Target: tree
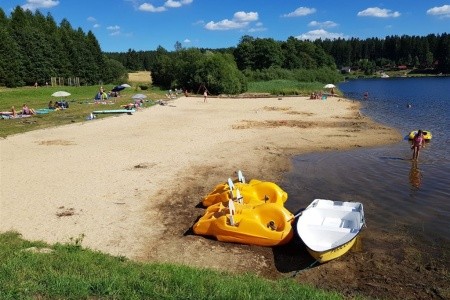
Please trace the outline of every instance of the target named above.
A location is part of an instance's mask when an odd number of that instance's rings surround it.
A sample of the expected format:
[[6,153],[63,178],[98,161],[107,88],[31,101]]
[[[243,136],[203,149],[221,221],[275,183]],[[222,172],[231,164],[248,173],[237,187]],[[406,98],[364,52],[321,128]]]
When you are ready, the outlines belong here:
[[183,49],[181,48],[183,48],[181,43],[178,41],[177,40],[174,46],[175,51],[179,51]]

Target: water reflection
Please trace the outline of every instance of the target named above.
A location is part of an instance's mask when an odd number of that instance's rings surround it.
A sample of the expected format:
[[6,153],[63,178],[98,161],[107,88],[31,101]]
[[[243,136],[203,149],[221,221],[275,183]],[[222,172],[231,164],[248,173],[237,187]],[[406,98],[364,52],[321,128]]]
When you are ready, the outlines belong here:
[[417,190],[420,188],[422,181],[423,177],[418,166],[418,162],[414,160],[413,162],[412,160],[411,168],[409,174],[409,181],[413,189],[413,190]]

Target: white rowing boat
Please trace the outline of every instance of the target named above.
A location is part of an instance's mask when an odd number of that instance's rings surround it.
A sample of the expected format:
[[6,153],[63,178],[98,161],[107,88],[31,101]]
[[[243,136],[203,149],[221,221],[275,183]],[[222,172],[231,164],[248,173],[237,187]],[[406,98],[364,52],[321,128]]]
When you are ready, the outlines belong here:
[[317,261],[322,263],[339,257],[347,252],[354,244],[358,235],[365,224],[363,206],[360,202],[346,202],[320,199],[316,199],[300,214],[296,227],[297,233],[306,246],[308,251]]

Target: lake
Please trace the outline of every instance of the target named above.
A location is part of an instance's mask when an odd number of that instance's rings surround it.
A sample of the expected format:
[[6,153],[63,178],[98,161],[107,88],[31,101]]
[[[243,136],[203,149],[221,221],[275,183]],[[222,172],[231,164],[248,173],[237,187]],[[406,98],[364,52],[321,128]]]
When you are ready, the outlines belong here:
[[395,231],[400,226],[426,243],[433,242],[450,246],[450,157],[449,153],[450,137],[450,77],[428,77],[426,78],[386,78],[353,80],[339,84],[339,88],[347,98],[358,100],[362,103],[362,113],[376,121],[398,129],[406,137],[410,131],[419,129],[432,131],[432,139],[421,152],[417,163],[410,160],[412,153],[407,138],[392,145],[346,151],[299,155],[293,158],[293,171],[285,174],[282,181],[284,188],[289,196],[286,207],[294,213],[305,207],[315,198],[362,202],[365,207],[366,218],[368,227]]

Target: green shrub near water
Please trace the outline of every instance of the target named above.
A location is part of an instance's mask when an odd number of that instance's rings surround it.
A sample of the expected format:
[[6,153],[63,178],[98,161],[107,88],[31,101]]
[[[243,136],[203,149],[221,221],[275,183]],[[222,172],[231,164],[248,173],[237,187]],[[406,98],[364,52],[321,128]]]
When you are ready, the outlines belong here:
[[309,95],[313,92],[323,91],[324,84],[319,82],[300,82],[293,80],[272,80],[268,81],[249,82],[248,87],[248,93],[268,93],[272,95],[300,95],[305,96]]
[[[82,238],[78,238],[67,244],[48,245],[42,242],[32,242],[22,239],[17,232],[0,233],[0,299],[344,299],[339,294],[321,291],[299,284],[290,279],[270,281],[251,274],[233,275],[208,269],[197,269],[180,265],[153,263],[140,263],[90,250],[81,247]],[[34,251],[26,251],[33,247],[35,249],[47,249],[45,253]]]

